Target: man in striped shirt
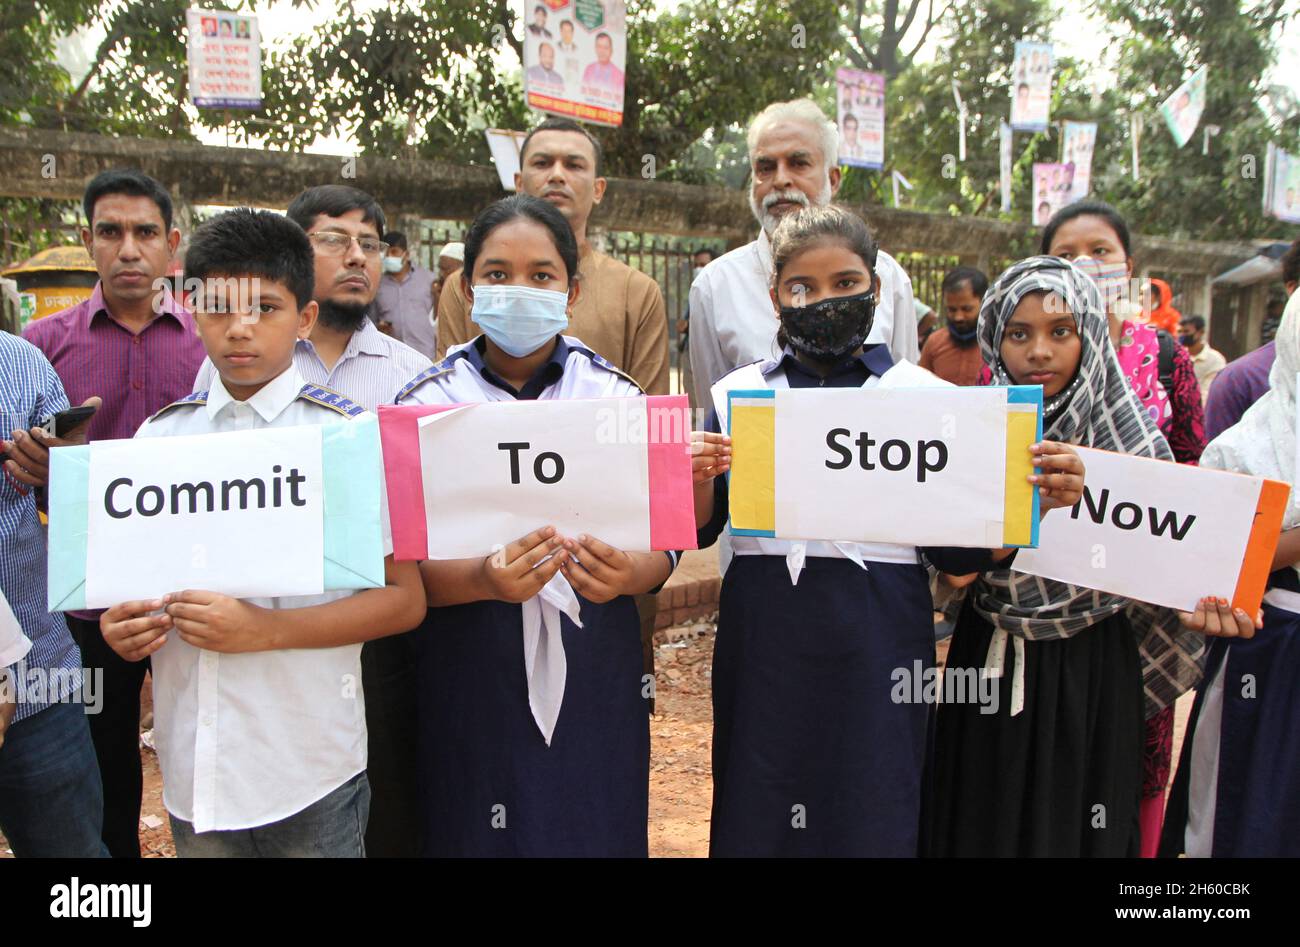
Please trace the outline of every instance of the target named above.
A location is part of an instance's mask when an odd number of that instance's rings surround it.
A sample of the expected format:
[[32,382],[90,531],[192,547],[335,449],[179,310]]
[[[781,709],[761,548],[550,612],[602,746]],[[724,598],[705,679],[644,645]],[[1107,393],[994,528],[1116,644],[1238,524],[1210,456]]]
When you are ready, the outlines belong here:
[[0,466],[0,600],[11,611],[30,647],[4,649],[10,664],[0,668],[0,706],[0,720],[6,719],[0,751],[0,830],[18,857],[96,857],[108,854],[101,840],[102,818],[101,780],[82,699],[81,655],[61,614],[48,612],[45,534],[37,514],[44,471],[34,472],[14,458],[31,456],[32,427],[70,406],[57,374],[39,350],[21,339],[0,330],[0,454],[10,455]]
[[[174,298],[166,277],[181,235],[173,225],[173,206],[169,194],[158,182],[137,170],[110,170],[93,177],[83,195],[83,209],[87,223],[81,235],[100,277],[89,300],[30,324],[23,335],[49,359],[74,404],[99,395],[104,403],[89,424],[90,440],[131,438],[146,419],[168,404],[188,394],[205,354],[191,314]],[[100,633],[98,611],[68,613],[67,622],[87,668],[103,670],[102,710],[88,718],[104,788],[104,841],[113,857],[138,857],[142,778],[139,744],[140,694],[149,662],[128,663],[109,650]]]

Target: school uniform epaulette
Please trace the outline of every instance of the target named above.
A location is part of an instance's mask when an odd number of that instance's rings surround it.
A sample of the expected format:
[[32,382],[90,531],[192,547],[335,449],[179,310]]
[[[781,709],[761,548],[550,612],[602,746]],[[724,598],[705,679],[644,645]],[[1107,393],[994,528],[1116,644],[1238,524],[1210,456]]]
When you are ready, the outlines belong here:
[[407,384],[399,391],[395,400],[399,401],[410,394],[425,383],[430,380],[453,370],[455,357],[446,357],[442,362],[438,363],[423,371]]
[[306,400],[324,406],[351,418],[363,413],[365,408],[351,401],[341,394],[333,390],[322,386],[307,384],[301,388],[296,398]]
[[175,401],[165,406],[149,418],[149,422],[156,420],[173,409],[183,406],[198,406],[207,404],[209,391],[205,390],[204,391],[194,392],[181,399]]
[[570,348],[587,356],[594,363],[619,376],[632,384],[644,395],[644,388],[631,376],[614,365],[602,356],[585,346],[571,345]]

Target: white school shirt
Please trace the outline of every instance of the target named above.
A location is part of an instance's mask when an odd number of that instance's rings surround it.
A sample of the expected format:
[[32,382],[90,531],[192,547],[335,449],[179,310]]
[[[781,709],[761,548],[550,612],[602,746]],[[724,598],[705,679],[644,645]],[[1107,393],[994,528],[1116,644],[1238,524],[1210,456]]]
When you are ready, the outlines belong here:
[[[696,391],[696,405],[711,405],[710,391],[712,384],[737,367],[781,357],[775,341],[778,323],[769,292],[773,270],[771,244],[766,232],[761,230],[757,239],[710,262],[693,281],[689,294],[689,352]],[[878,254],[876,269],[881,285],[872,329],[865,342],[886,344],[895,362],[919,360],[914,301],[910,279],[895,259],[882,250]]]
[[[156,746],[164,781],[163,803],[171,815],[193,824],[196,832],[253,828],[286,819],[327,795],[367,767],[367,733],[361,680],[360,643],[337,647],[223,654],[194,647],[174,632],[152,658]],[[136,437],[156,437],[341,423],[372,416],[346,399],[316,386],[307,386],[292,366],[245,402],[234,401],[218,379],[210,393],[196,393],[165,408],[139,428]],[[297,608],[333,602],[353,594],[349,591],[325,591],[322,595],[244,599],[267,609]],[[385,510],[384,553],[392,551]],[[293,555],[293,538],[285,537],[285,555]]]
[[[305,382],[329,388],[373,413],[380,404],[392,404],[401,387],[432,365],[431,359],[407,345],[379,331],[367,316],[359,330],[355,331],[333,369],[327,369],[310,340],[297,340],[294,353],[294,367]],[[197,375],[193,391],[206,391],[216,386],[217,375],[210,359],[205,359]]]
[[[919,563],[916,547],[908,545],[843,541],[796,541],[762,537],[733,535],[728,522],[720,539],[729,541],[730,555],[759,555],[778,556],[785,559],[792,584],[796,584],[808,557],[847,558],[865,570],[869,561],[911,565]],[[914,386],[944,386],[948,385],[929,372],[905,361],[890,366],[887,359],[874,359],[868,354],[864,358],[873,372],[861,387],[868,390],[882,385],[887,387]],[[774,390],[789,388],[784,370],[775,359],[760,363],[759,370],[768,388]],[[721,565],[721,571],[725,573],[730,558],[729,554]],[[893,374],[887,383],[884,377]],[[720,560],[724,552],[720,548]]]

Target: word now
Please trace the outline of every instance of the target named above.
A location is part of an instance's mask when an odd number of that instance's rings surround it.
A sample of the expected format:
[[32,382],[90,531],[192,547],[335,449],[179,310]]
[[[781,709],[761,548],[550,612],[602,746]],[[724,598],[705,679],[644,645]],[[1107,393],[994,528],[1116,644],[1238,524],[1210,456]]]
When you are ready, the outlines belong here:
[[[564,476],[565,466],[562,457],[554,452],[547,451],[539,453],[533,462],[534,477],[543,484],[552,484],[557,482]],[[530,449],[530,442],[502,442],[497,444],[498,450],[505,450],[510,452],[511,484],[520,484],[520,452]],[[552,473],[548,476],[544,471],[544,464],[549,461],[552,465]]]
[[[107,514],[116,519],[124,519],[132,515],[132,509],[143,517],[157,516],[166,509],[172,515],[180,514],[183,497],[190,513],[200,512],[200,497],[205,512],[214,512],[218,506],[224,512],[232,509],[232,495],[237,494],[239,510],[249,509],[250,494],[256,492],[256,509],[267,507],[267,482],[260,478],[224,480],[217,486],[210,482],[172,484],[167,492],[158,485],[144,485],[135,493],[134,502],[122,507],[116,506],[115,495],[121,489],[134,487],[134,482],[129,478],[119,478],[110,482],[105,492],[104,503]],[[294,506],[305,506],[307,502],[299,493],[299,487],[308,479],[293,467],[287,476],[280,476],[283,467],[276,465],[272,468],[273,477],[269,478],[272,508],[283,507],[283,487],[288,486],[289,502]]]
[[[917,462],[916,478],[918,482],[925,482],[927,473],[942,471],[948,463],[948,449],[946,444],[938,440],[920,440],[916,442],[915,455]],[[913,459],[913,449],[907,442],[897,439],[889,439],[881,443],[877,456],[880,468],[890,471],[899,471],[911,466]],[[843,427],[828,431],[826,445],[840,458],[836,461],[826,460],[826,467],[835,470],[847,468],[853,461],[853,452],[840,441],[849,437],[851,432]],[[878,466],[872,459],[871,450],[878,442],[862,431],[852,443],[858,448],[858,465],[864,470],[874,470]]]
[[[1163,514],[1155,508],[1148,506],[1144,517],[1142,508],[1135,503],[1124,501],[1110,507],[1110,522],[1117,528],[1129,531],[1139,529],[1146,519],[1151,536],[1163,536],[1167,530],[1173,540],[1182,541],[1197,517],[1191,513],[1179,524],[1177,512],[1171,510]],[[1110,489],[1102,489],[1097,500],[1085,484],[1083,498],[1072,507],[1071,518],[1078,519],[1082,509],[1086,506],[1088,516],[1097,524],[1105,524],[1110,498]]]

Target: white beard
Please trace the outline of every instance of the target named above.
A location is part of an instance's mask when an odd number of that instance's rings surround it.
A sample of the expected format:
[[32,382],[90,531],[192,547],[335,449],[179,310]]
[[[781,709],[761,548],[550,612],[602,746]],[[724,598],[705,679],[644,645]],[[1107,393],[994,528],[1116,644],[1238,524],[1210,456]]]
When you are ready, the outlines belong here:
[[755,197],[752,183],[749,193],[749,200],[751,211],[763,230],[770,239],[782,217],[772,214],[768,208],[778,200],[798,200],[805,208],[811,205],[820,207],[828,205],[832,201],[833,193],[829,177],[827,177],[821,190],[811,202],[805,193],[797,189],[768,192],[761,206]]

